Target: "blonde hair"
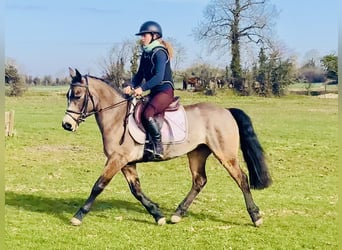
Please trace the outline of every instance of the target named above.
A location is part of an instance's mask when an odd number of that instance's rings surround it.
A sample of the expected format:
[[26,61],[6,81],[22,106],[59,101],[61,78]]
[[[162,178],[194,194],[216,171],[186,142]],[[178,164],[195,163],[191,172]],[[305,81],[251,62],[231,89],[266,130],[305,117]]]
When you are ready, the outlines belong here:
[[170,59],[174,56],[174,50],[171,44],[171,43],[168,42],[164,40],[160,39],[161,44],[165,47],[168,52]]
[[[166,41],[161,38],[158,39],[158,40],[160,43],[161,44],[165,47],[168,53],[170,59],[173,58],[174,54],[174,50],[171,44],[171,43]],[[139,40],[138,43],[142,46],[143,44],[141,40]]]

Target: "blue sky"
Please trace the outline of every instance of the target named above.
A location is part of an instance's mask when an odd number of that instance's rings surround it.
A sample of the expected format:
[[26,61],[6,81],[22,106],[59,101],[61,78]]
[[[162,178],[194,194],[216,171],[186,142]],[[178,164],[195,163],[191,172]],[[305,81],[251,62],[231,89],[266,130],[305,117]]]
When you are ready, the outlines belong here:
[[[23,73],[38,76],[48,75],[55,76],[67,75],[69,66],[76,67],[82,72],[86,73],[99,74],[99,62],[108,54],[110,49],[115,43],[119,43],[126,39],[133,39],[141,24],[147,20],[154,20],[160,23],[165,37],[172,37],[187,50],[187,60],[183,65],[188,65],[200,58],[215,64],[215,58],[208,56],[204,47],[193,39],[192,32],[200,20],[203,20],[203,10],[211,0],[129,0],[123,1],[95,0],[60,0],[56,1],[38,0],[8,0],[5,4],[5,56],[14,59]],[[280,12],[279,16],[275,19],[277,39],[281,41],[292,54],[296,54],[300,60],[313,49],[320,55],[331,53],[337,53],[338,39],[338,0],[270,0]]]

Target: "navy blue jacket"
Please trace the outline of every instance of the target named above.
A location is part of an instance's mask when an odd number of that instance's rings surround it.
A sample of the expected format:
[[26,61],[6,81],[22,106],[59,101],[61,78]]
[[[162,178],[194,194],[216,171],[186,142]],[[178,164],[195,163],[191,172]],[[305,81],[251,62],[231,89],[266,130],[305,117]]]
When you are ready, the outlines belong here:
[[[134,88],[141,86],[142,91],[151,90],[151,94],[160,92],[168,88],[174,88],[170,63],[169,57],[166,49],[161,46],[157,46],[150,52],[144,51],[141,57],[140,63],[138,71],[132,80],[132,84]],[[145,80],[145,82],[142,81]]]

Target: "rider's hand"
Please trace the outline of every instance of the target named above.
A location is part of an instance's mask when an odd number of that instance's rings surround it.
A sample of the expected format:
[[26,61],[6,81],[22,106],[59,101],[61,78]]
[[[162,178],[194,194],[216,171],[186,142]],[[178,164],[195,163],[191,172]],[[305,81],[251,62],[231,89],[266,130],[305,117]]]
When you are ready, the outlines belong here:
[[124,93],[129,95],[130,94],[132,93],[132,89],[131,86],[126,86],[123,90]]
[[134,89],[134,93],[135,91],[134,95],[137,96],[142,96],[143,92],[142,88],[141,87],[137,87],[139,88]]

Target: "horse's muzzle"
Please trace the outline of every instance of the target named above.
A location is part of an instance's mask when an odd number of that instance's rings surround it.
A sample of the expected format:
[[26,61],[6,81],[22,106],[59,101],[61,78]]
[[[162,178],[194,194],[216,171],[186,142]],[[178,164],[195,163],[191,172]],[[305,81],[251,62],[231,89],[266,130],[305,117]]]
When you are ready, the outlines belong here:
[[69,115],[65,115],[62,121],[62,126],[65,130],[74,132],[75,131],[76,131],[78,127],[78,123],[76,121],[73,117]]
[[65,130],[69,131],[73,131],[74,130],[72,125],[70,123],[66,122],[62,122],[62,126]]

